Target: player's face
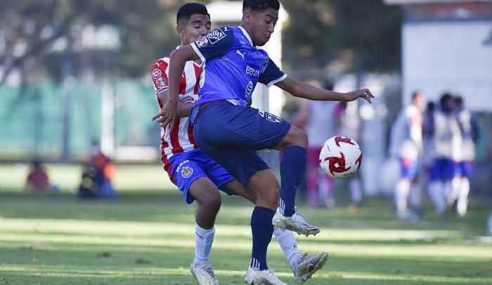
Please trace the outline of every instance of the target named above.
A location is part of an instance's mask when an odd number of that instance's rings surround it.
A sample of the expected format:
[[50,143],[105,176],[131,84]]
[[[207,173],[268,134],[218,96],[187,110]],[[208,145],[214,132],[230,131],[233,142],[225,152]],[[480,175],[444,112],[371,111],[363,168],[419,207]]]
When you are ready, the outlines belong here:
[[263,46],[270,38],[273,32],[278,19],[278,11],[274,9],[268,8],[269,9],[255,11],[251,11],[251,36],[253,43],[257,46]]
[[422,111],[424,111],[426,105],[425,98],[422,94],[418,93],[420,94],[416,96],[414,100],[415,100],[414,103],[417,108]]
[[189,44],[205,36],[210,32],[211,28],[211,24],[210,17],[206,15],[198,14],[192,14],[189,20],[180,23],[177,28],[180,35],[182,44],[185,45]]

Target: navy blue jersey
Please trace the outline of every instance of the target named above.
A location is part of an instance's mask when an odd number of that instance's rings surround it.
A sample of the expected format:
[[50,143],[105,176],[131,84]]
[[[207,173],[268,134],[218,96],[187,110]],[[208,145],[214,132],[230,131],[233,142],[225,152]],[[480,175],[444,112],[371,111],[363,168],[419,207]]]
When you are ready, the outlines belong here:
[[212,31],[205,37],[191,44],[192,47],[205,65],[204,70],[204,77],[199,94],[199,98],[195,105],[217,100],[227,100],[236,105],[245,106],[251,104],[251,96],[258,81],[269,86],[285,79],[286,75],[279,69],[264,50],[254,47],[251,39],[245,30],[241,27],[222,27]]

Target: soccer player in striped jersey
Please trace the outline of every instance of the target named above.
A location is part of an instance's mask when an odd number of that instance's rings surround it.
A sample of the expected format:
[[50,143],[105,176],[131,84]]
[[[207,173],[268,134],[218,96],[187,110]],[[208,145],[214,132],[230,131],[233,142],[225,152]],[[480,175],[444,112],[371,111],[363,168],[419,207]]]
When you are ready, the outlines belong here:
[[[198,284],[219,284],[209,260],[209,256],[215,233],[214,222],[220,207],[221,201],[217,188],[229,194],[239,195],[255,203],[255,193],[249,192],[223,168],[200,151],[193,136],[193,127],[187,116],[193,102],[197,100],[201,81],[203,76],[203,65],[198,61],[187,61],[179,83],[179,98],[178,111],[179,117],[172,126],[163,127],[161,131],[161,156],[164,167],[172,181],[183,194],[185,201],[189,204],[195,200],[199,201],[196,216],[195,257],[190,269]],[[322,267],[327,258],[327,253],[323,252],[315,256],[304,255],[298,250],[296,240],[292,232],[280,229],[276,229],[274,233],[296,278],[302,281],[307,280],[315,272]],[[210,30],[210,17],[205,6],[198,3],[186,3],[177,12],[177,29],[180,36],[182,45],[188,44],[205,36]],[[161,110],[167,99],[169,55],[156,61],[153,66],[151,74],[158,105]]]
[[[241,183],[257,194],[256,203],[251,218],[251,224],[253,240],[251,263],[244,280],[249,284],[282,284],[269,269],[266,261],[267,251],[273,232],[273,225],[307,235],[319,233],[319,228],[311,225],[295,210],[295,195],[305,172],[307,138],[305,132],[273,114],[262,112],[250,107],[252,93],[257,83],[263,83],[268,86],[275,85],[297,97],[325,101],[332,100],[351,101],[360,97],[370,102],[373,96],[367,88],[346,93],[332,92],[300,82],[284,74],[270,59],[265,51],[257,48],[265,44],[270,38],[278,19],[279,4],[278,0],[243,0],[243,16],[241,26],[219,28],[214,30],[205,37],[191,44],[182,47],[171,55],[169,67],[169,82],[168,99],[158,119],[165,126],[174,124],[178,113],[179,81],[187,60],[201,60],[205,65],[205,75],[199,98],[194,104],[190,117],[195,125],[194,136],[203,151],[221,165]],[[278,182],[269,167],[255,151],[262,149],[276,149],[282,151],[280,196]]]

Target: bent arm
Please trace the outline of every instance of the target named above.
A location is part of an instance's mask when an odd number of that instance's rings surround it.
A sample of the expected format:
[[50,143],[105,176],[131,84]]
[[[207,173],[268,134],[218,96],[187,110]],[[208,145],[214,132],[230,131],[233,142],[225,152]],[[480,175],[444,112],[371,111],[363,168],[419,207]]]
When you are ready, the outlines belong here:
[[172,104],[177,104],[178,100],[179,86],[180,79],[182,75],[186,62],[190,60],[199,60],[199,57],[190,45],[186,45],[178,49],[172,54],[170,58],[169,69],[169,81],[168,102]]
[[[190,102],[184,102],[178,101],[177,106],[176,113],[178,117],[185,117],[189,116],[191,109],[193,104]],[[167,102],[168,96],[168,90],[163,90],[157,94],[158,99],[161,103],[163,105]]]

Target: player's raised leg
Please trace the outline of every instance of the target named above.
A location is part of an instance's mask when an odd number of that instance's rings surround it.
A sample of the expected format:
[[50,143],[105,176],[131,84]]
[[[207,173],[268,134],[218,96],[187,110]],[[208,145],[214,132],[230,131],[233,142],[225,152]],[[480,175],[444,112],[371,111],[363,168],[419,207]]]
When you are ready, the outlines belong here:
[[311,234],[315,235],[319,232],[319,228],[309,224],[301,214],[295,210],[295,205],[296,193],[305,174],[306,164],[306,158],[307,136],[305,132],[299,128],[291,125],[288,132],[277,146],[276,148],[282,152],[280,168],[281,176],[281,183],[279,205],[273,221],[274,226],[284,229],[295,231],[299,234],[303,234],[307,236]]

